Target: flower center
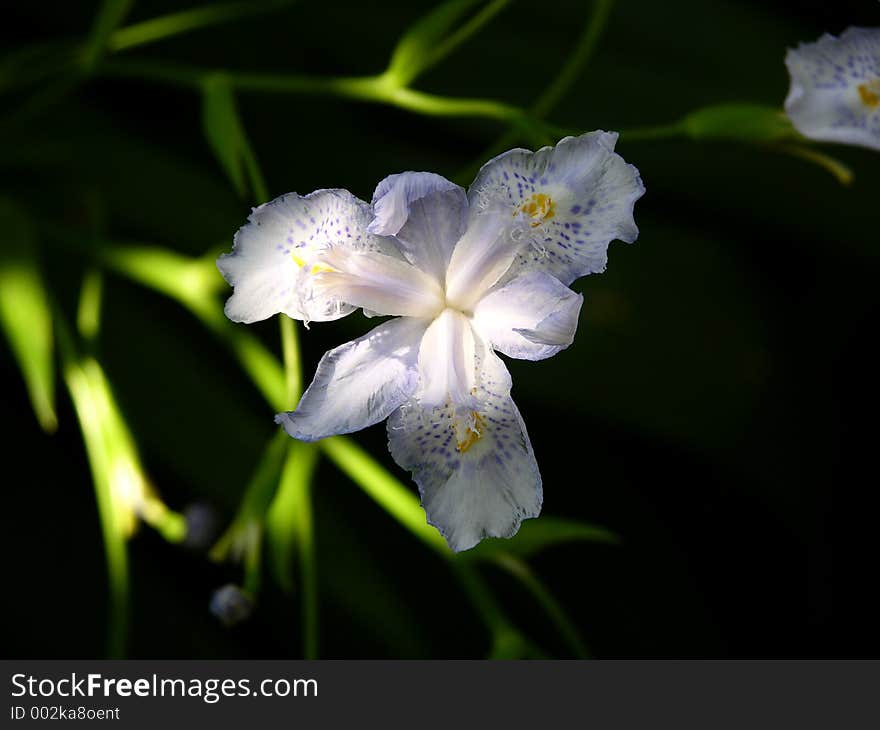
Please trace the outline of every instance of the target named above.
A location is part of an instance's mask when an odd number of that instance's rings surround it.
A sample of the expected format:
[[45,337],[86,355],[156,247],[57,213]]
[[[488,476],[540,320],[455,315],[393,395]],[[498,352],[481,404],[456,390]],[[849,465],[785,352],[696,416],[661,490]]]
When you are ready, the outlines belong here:
[[521,212],[531,218],[530,226],[534,228],[542,224],[546,220],[555,217],[555,204],[551,197],[543,193],[533,193],[521,206],[514,211],[514,217]]
[[869,108],[877,108],[880,104],[880,79],[874,79],[874,80],[861,84],[857,87],[862,103]]
[[469,417],[461,419],[456,419],[454,426],[456,442],[456,449],[461,453],[465,453],[476,443],[481,439],[485,430],[485,423],[482,413],[475,411],[471,411]]

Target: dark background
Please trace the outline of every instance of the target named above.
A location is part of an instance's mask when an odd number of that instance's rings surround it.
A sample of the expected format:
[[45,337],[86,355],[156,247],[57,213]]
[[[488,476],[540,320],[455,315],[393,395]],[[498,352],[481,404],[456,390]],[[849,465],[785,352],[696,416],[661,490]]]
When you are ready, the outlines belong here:
[[[846,189],[820,168],[766,148],[681,141],[626,142],[618,150],[640,170],[648,191],[635,210],[642,233],[636,245],[611,244],[609,271],[575,283],[586,299],[576,344],[546,363],[509,362],[517,401],[528,426],[545,482],[545,513],[598,523],[620,534],[621,546],[574,544],[546,550],[532,564],[573,616],[591,650],[598,657],[800,657],[877,655],[879,646],[867,586],[877,581],[873,546],[833,557],[831,502],[855,504],[876,487],[871,454],[875,447],[877,227],[878,153],[862,149],[826,148],[855,169],[855,184]],[[64,220],[76,220],[84,200],[100,199],[112,238],[153,243],[195,256],[230,239],[250,208],[234,194],[201,133],[199,96],[191,90],[131,80],[96,79],[40,119],[0,136],[0,188]],[[666,123],[703,104],[742,100],[781,106],[788,87],[784,49],[852,25],[880,25],[880,5],[867,2],[728,2],[624,0],[618,3],[595,58],[549,118],[569,127],[619,129]],[[100,354],[155,482],[172,508],[204,501],[228,519],[273,427],[271,411],[223,348],[179,305],[122,279],[108,276]],[[96,509],[81,438],[70,403],[59,389],[59,432],[50,438],[39,431],[6,343],[0,345],[3,415],[3,496],[5,655],[19,657],[100,657],[105,625],[105,575]],[[449,569],[326,462],[315,481],[321,605],[321,652],[324,657],[483,657],[489,641]],[[492,121],[429,118],[380,106],[298,95],[242,94],[238,106],[273,195],[339,186],[369,200],[374,184],[391,172],[422,168],[451,176],[478,157],[504,128]],[[307,3],[131,51],[132,56],[230,69],[351,75],[380,72],[398,35],[433,3]],[[206,610],[213,589],[240,576],[143,529],[131,544],[133,588],[130,656],[142,658],[296,657],[299,653],[297,606],[269,589],[249,623],[226,630]],[[482,96],[528,106],[560,69],[588,14],[589,2],[512,3],[493,23],[417,83],[420,89],[458,96]],[[96,5],[3,3],[2,48],[86,33]],[[504,576],[488,569],[490,582],[519,626],[559,657],[567,652],[530,599]],[[307,379],[324,350],[365,331],[366,322],[356,317],[313,328],[301,338]],[[43,258],[57,298],[73,307],[83,261],[50,248]],[[402,479],[386,450],[383,424],[355,438]],[[182,7],[167,1],[137,2],[129,22]],[[277,350],[277,324],[269,321],[252,327]]]

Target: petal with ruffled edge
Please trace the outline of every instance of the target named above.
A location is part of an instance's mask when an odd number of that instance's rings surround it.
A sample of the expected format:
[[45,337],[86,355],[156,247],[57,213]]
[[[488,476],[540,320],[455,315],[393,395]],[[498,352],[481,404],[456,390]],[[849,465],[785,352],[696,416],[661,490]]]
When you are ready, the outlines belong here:
[[474,325],[488,340],[494,348],[511,357],[530,360],[540,360],[553,356],[573,342],[583,298],[553,277],[542,272],[530,271],[518,276],[506,284],[493,290],[478,303],[474,312]]
[[880,149],[880,28],[848,28],[839,38],[826,34],[815,43],[806,43],[788,51],[785,61],[791,77],[791,86],[785,102],[785,110],[797,130],[805,136],[817,140],[846,143]]
[[368,228],[371,233],[397,236],[401,250],[410,262],[442,282],[453,248],[464,232],[468,215],[468,201],[464,189],[439,175],[426,172],[405,172],[387,177],[377,186],[372,202],[374,217]]
[[424,320],[401,318],[383,323],[362,337],[327,352],[319,363],[313,381],[302,397],[295,411],[278,414],[275,419],[290,436],[305,441],[313,441],[333,435],[353,432],[382,421],[413,394],[419,382],[417,363],[419,342],[427,324]]
[[332,295],[316,292],[314,288],[314,274],[326,269],[317,262],[321,254],[332,248],[380,253],[401,258],[393,240],[369,234],[366,229],[371,217],[369,206],[343,189],[318,190],[306,196],[286,194],[254,209],[245,225],[235,235],[232,253],[221,256],[216,263],[222,274],[235,289],[225,308],[227,316],[234,321],[248,323],[265,319],[280,312],[299,320],[328,321],[347,315],[356,307]]
[[398,465],[412,472],[419,488],[428,523],[436,527],[454,551],[468,550],[485,537],[512,537],[523,520],[540,514],[543,496],[541,478],[524,423],[510,396],[511,380],[504,364],[487,346],[477,342],[478,379],[476,394],[479,403],[478,410],[447,405],[427,408],[413,398],[391,415],[388,421],[389,448]]
[[529,269],[543,271],[568,284],[580,276],[603,271],[606,265],[608,244],[616,238],[630,243],[637,238],[638,230],[633,217],[634,204],[645,191],[637,169],[613,151],[618,134],[596,131],[576,137],[563,138],[555,147],[546,147],[534,152],[514,148],[483,165],[468,192],[472,216],[501,211],[510,238],[525,241],[505,278],[509,279],[521,271]]

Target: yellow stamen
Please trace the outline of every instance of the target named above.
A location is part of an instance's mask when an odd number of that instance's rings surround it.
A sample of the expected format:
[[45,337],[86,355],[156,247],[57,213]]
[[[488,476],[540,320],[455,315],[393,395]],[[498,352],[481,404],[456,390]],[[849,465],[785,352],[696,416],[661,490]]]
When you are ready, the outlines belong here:
[[858,85],[858,90],[862,103],[866,106],[873,108],[880,106],[880,78],[875,80]]
[[482,438],[485,430],[485,423],[482,416],[479,412],[471,411],[472,422],[468,423],[466,427],[463,439],[456,438],[456,448],[461,453],[465,453],[476,443]]
[[530,223],[531,227],[537,227],[545,220],[555,217],[555,204],[551,197],[543,193],[534,193],[514,212],[514,216],[521,212],[527,215],[532,219]]
[[299,256],[295,253],[291,253],[291,256],[294,262],[301,268],[306,266],[310,266],[310,273],[332,272],[337,270],[332,267],[322,263],[311,263],[311,264]]

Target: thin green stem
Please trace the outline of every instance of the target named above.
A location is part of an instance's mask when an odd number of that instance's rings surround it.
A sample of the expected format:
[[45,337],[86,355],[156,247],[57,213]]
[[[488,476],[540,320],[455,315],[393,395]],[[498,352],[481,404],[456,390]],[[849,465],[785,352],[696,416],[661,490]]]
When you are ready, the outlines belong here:
[[106,45],[108,52],[117,52],[163,40],[192,31],[272,10],[290,4],[292,0],[273,0],[268,2],[235,2],[215,4],[186,10],[157,17],[121,28],[111,34]]
[[300,354],[297,330],[295,321],[283,314],[279,314],[279,318],[286,385],[286,398],[289,409],[294,409],[302,393],[302,379]]
[[176,65],[160,64],[142,60],[123,59],[108,61],[100,67],[102,72],[109,76],[147,80],[200,88],[205,79],[215,73],[224,73],[232,87],[240,91],[275,93],[299,93],[344,98],[356,101],[380,103],[431,116],[443,116],[488,118],[511,123],[529,122],[528,115],[521,109],[502,102],[486,99],[446,97],[395,85],[383,76],[349,77],[317,77],[300,75],[229,72]]
[[589,658],[589,653],[581,638],[577,629],[561,605],[525,562],[509,553],[500,552],[493,556],[493,562],[518,580],[531,594],[553,622],[573,653],[578,658]]
[[435,66],[476,33],[509,4],[510,0],[493,0],[450,35],[432,51],[421,67],[420,74],[429,68]]
[[295,552],[300,566],[301,607],[304,659],[318,658],[318,625],[319,621],[317,571],[311,491],[311,484],[319,453],[315,445],[291,440],[278,491],[268,513],[266,521],[269,539],[274,551],[276,575],[281,586],[289,592],[293,590],[291,555]]
[[[523,117],[529,119],[533,124],[547,115],[558,103],[581,73],[595,50],[602,35],[615,0],[596,0],[586,24],[564,66]],[[472,179],[482,161],[493,158],[501,152],[513,146],[523,133],[523,125],[508,130],[480,155],[480,159],[458,173],[455,178],[467,182]],[[549,132],[555,137],[566,136],[568,130],[560,134],[561,130],[550,125],[544,125],[545,134]]]
[[817,150],[798,145],[780,145],[778,149],[793,156],[809,161],[818,165],[834,176],[840,184],[847,186],[851,184],[854,178],[852,170],[843,163],[836,159],[828,155]]
[[349,439],[342,436],[336,436],[319,441],[320,448],[334,463],[402,525],[429,547],[437,551],[444,557],[450,557],[449,549],[440,534],[433,528],[427,524],[417,498],[366,452]]
[[595,0],[592,12],[573,50],[562,69],[529,110],[534,117],[543,118],[555,107],[584,70],[587,63],[592,56],[605,29],[609,16],[614,5],[614,0]]

